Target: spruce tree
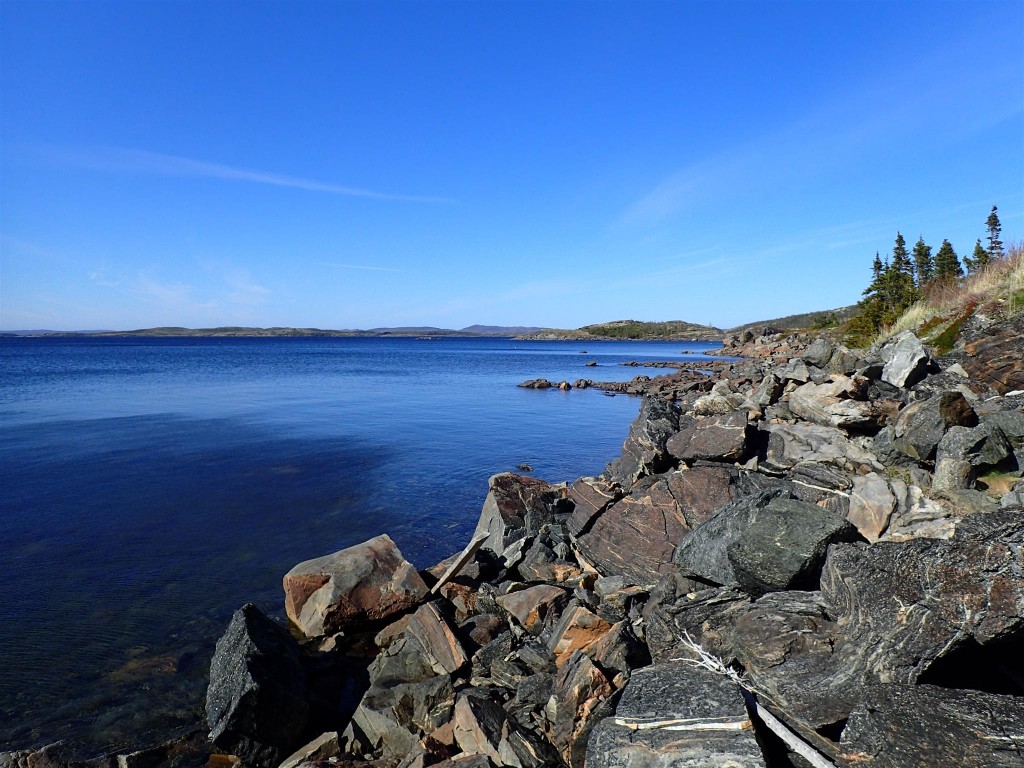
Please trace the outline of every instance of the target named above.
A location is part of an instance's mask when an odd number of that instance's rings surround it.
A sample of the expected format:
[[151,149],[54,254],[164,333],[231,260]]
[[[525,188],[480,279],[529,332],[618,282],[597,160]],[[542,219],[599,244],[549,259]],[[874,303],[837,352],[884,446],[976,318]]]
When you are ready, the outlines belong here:
[[964,256],[964,265],[966,266],[968,273],[973,273],[982,270],[990,261],[990,255],[982,245],[980,239],[978,239],[971,257]]
[[986,221],[986,227],[988,231],[987,239],[989,244],[987,251],[989,260],[1001,259],[1004,257],[1003,244],[999,238],[1001,233],[1001,224],[997,212],[997,206],[993,206],[991,211]]
[[893,257],[886,272],[887,294],[887,303],[890,313],[897,316],[917,299],[914,281],[914,274],[913,265],[902,234],[898,232],[893,250]]
[[940,280],[957,278],[963,275],[963,270],[958,257],[948,239],[944,239],[935,257],[934,263],[935,277]]
[[931,247],[925,244],[923,240],[923,236],[919,236],[919,239],[915,245],[913,251],[913,258],[917,279],[917,283],[918,287],[922,287],[933,278],[934,266],[931,253]]

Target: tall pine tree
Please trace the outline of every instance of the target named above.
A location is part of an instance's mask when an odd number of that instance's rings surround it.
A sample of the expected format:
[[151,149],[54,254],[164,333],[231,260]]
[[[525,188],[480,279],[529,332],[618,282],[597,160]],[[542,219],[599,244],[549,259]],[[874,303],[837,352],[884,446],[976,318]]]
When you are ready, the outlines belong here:
[[991,211],[986,221],[986,226],[988,233],[987,237],[989,245],[987,251],[990,260],[1001,259],[1004,257],[1003,244],[1000,239],[1001,229],[1001,224],[997,212],[997,206],[993,206]]
[[934,272],[934,266],[931,251],[931,247],[925,244],[923,240],[923,236],[919,236],[919,239],[915,245],[913,251],[913,258],[916,274],[918,287],[923,287],[926,283],[932,279]]
[[916,300],[917,296],[914,283],[914,269],[902,234],[898,232],[893,250],[893,255],[886,272],[886,302],[890,313],[896,316],[900,314]]
[[934,259],[935,278],[942,280],[958,278],[964,274],[958,257],[948,239],[944,239]]

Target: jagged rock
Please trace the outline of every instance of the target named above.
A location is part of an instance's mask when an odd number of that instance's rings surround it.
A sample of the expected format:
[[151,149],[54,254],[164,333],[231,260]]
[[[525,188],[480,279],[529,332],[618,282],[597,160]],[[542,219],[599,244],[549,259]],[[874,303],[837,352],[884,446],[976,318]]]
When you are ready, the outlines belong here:
[[983,423],[976,427],[953,426],[944,434],[937,447],[936,460],[950,459],[965,460],[980,474],[1002,468],[1017,468],[1011,444],[998,426],[990,422]]
[[500,555],[513,543],[539,533],[544,525],[553,522],[562,509],[568,512],[567,491],[563,484],[551,484],[535,478],[509,473],[501,473],[489,478],[489,488],[474,535],[490,534],[482,547]]
[[614,688],[621,688],[629,678],[633,670],[651,664],[651,657],[648,648],[636,635],[628,621],[619,621],[607,632],[587,647],[585,652],[610,681]]
[[608,713],[603,705],[613,694],[613,686],[601,670],[582,652],[576,650],[562,666],[555,680],[554,689],[546,708],[546,715],[551,724],[550,739],[566,764],[573,768],[583,768],[588,735],[598,719]]
[[896,508],[897,502],[888,482],[881,476],[874,472],[854,478],[847,518],[865,538],[872,542],[878,540],[888,527],[892,515]]
[[734,587],[709,588],[698,585],[676,572],[667,576],[656,586],[644,608],[645,638],[654,661],[660,662],[689,654],[679,645],[686,632],[710,652],[727,659],[732,657],[730,634],[733,624],[750,602],[750,596]]
[[298,564],[284,577],[285,607],[289,619],[306,637],[319,637],[381,621],[412,608],[427,595],[427,587],[413,565],[407,562],[387,533],[366,542],[326,556]]
[[673,494],[668,479],[663,478],[646,478],[638,484],[630,495],[616,502],[593,521],[589,530],[578,538],[577,547],[581,555],[604,574],[624,574],[638,584],[653,583],[669,570],[676,544],[691,528]]
[[771,501],[779,495],[780,491],[769,491],[739,498],[722,508],[717,514],[695,529],[675,550],[673,562],[685,575],[715,584],[724,585],[737,583],[736,574],[727,552],[728,547],[742,535],[745,530],[755,523]]
[[689,462],[700,459],[731,462],[743,460],[748,448],[749,419],[745,412],[733,411],[729,413],[708,417],[688,426],[668,439],[666,449],[675,458]]
[[494,765],[486,755],[474,754],[461,754],[446,760],[435,764],[430,768],[494,768]]
[[555,583],[562,583],[580,575],[582,571],[579,565],[561,558],[539,537],[527,550],[522,559],[516,567],[523,579],[530,582]]
[[933,491],[961,490],[973,487],[976,479],[976,473],[971,463],[967,460],[953,457],[945,457],[937,460],[932,484]]
[[801,384],[808,382],[811,375],[808,366],[801,359],[792,359],[784,365],[776,368],[772,371],[776,374],[783,383],[790,382]]
[[[766,765],[749,721],[744,701],[737,686],[732,681],[709,671],[678,662],[658,665],[635,671],[616,708],[615,717],[602,720],[592,732],[587,748],[586,761],[588,768],[606,768],[692,766],[704,768],[762,768]],[[634,729],[637,724],[677,719],[710,725],[715,729],[675,731],[662,728]],[[736,729],[724,730],[722,724],[733,724]]]
[[802,356],[803,360],[812,365],[836,373],[849,374],[855,372],[864,362],[858,355],[848,348],[825,337],[819,337],[807,347]]
[[622,497],[623,491],[617,483],[611,483],[602,478],[585,477],[576,481],[569,486],[569,497],[574,505],[573,511],[567,522],[567,526],[572,533],[578,536],[587,530],[592,520],[602,513],[608,506]]
[[844,517],[848,515],[850,508],[850,497],[853,486],[853,481],[850,476],[833,466],[817,462],[802,462],[795,465],[789,472],[789,482],[784,484],[790,494],[799,500],[814,504]]
[[547,644],[549,650],[555,657],[557,666],[562,666],[573,652],[580,650],[585,651],[611,630],[611,624],[581,605],[575,605],[567,608],[554,628]]
[[1012,318],[993,325],[979,338],[968,342],[964,347],[967,355],[964,366],[972,376],[987,383],[1001,394],[1016,390],[1024,390],[1024,358],[1021,354],[1021,340],[1024,336],[1024,314],[1019,314]]
[[551,615],[558,613],[568,600],[568,593],[563,589],[550,585],[541,584],[522,590],[510,593],[497,598],[498,605],[510,615],[519,625],[532,634],[539,634],[543,628],[545,620]]
[[273,768],[302,744],[310,713],[310,694],[298,644],[284,628],[277,625],[251,604],[247,604],[235,612],[224,635],[218,640],[211,665],[206,701],[206,718],[212,742],[220,749],[237,756],[245,763],[256,768]]
[[977,414],[960,391],[947,391],[927,399],[912,403],[900,412],[893,426],[893,446],[908,457],[918,461],[929,461],[933,459],[939,443],[946,431],[953,426],[975,426],[978,422]]
[[304,763],[316,761],[323,761],[340,754],[339,734],[335,732],[326,732],[299,749],[283,761],[278,768],[295,768]]
[[460,643],[452,629],[434,604],[428,603],[417,609],[405,630],[405,635],[418,641],[423,650],[424,658],[436,674],[450,674],[456,672],[469,662]]
[[764,408],[775,403],[781,395],[783,390],[783,383],[774,373],[768,372],[756,388],[750,394],[747,399],[747,405],[760,408]]
[[960,768],[1019,768],[1024,765],[1024,709],[1020,698],[968,690],[951,690],[928,685],[873,685],[865,688],[862,699],[850,714],[840,741],[842,762],[851,765],[869,765],[875,768],[907,768],[911,766],[956,766]]
[[629,487],[641,477],[661,472],[670,467],[671,459],[666,451],[665,442],[680,429],[679,413],[672,404],[660,398],[644,397],[637,417],[631,426],[620,457],[611,463],[605,473],[608,480]]
[[983,413],[978,415],[983,425],[998,427],[1014,448],[1024,447],[1024,412],[1017,410],[1001,410],[990,413]]
[[727,555],[739,584],[747,592],[757,595],[775,591],[816,588],[826,554],[830,545],[860,539],[854,526],[839,516],[812,504],[792,499],[776,498],[771,501],[727,547]]
[[768,424],[760,427],[769,434],[764,465],[776,471],[785,471],[802,462],[815,462],[831,464],[852,473],[872,471],[880,471],[884,469],[874,454],[849,440],[843,432],[837,429],[820,425],[800,423],[796,424]]
[[402,756],[413,749],[422,737],[449,720],[455,703],[455,694],[449,675],[437,675],[421,643],[413,637],[405,635],[380,654],[369,667],[370,684],[352,718],[352,722],[360,731],[370,749],[379,751],[386,757]]
[[885,540],[898,541],[922,537],[949,539],[955,531],[957,516],[948,508],[938,501],[925,495],[918,486],[906,484],[895,478],[888,482],[897,500],[897,507],[884,534]]
[[865,400],[868,381],[864,378],[835,375],[829,381],[819,384],[809,382],[798,387],[789,395],[789,408],[796,416],[816,424],[837,428],[852,432],[873,433],[878,430],[884,417],[883,411],[876,403]]
[[513,768],[538,768],[558,764],[550,746],[540,738],[516,726],[514,722],[509,720],[503,708],[486,693],[470,689],[461,693],[455,706],[453,725],[455,740],[466,754],[484,755],[497,765]]
[[926,376],[931,362],[930,357],[919,339],[911,331],[903,331],[883,348],[882,354],[886,361],[881,375],[882,380],[898,387],[907,388],[915,384]]

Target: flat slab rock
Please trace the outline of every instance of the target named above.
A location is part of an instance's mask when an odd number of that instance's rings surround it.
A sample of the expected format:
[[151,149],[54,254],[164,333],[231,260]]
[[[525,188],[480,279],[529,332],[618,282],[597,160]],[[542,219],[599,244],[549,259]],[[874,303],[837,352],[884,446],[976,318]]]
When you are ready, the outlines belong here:
[[[614,715],[601,721],[591,733],[586,754],[586,768],[666,768],[678,766],[709,768],[764,768],[766,764],[755,737],[739,687],[726,678],[683,662],[668,662],[634,671],[630,681],[625,688]],[[649,727],[653,723],[663,724],[667,721],[681,721],[660,727]],[[670,730],[684,725],[687,730]]]
[[878,685],[866,688],[863,700],[851,713],[841,738],[840,766],[869,766],[873,768],[924,768],[928,766],[956,766],[960,768],[1019,768],[1024,765],[1024,707],[1020,698],[968,690],[952,690],[926,685],[914,686]]
[[285,605],[287,616],[307,637],[319,637],[385,620],[416,606],[427,595],[428,589],[414,566],[406,560],[388,535],[383,534],[365,542],[329,555],[298,564],[284,577]]

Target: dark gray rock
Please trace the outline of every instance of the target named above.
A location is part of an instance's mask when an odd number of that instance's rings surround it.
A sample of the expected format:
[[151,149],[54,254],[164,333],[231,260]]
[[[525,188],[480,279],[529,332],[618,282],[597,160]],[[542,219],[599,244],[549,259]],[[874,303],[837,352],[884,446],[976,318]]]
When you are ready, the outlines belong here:
[[275,768],[286,757],[303,744],[310,713],[309,690],[298,644],[284,628],[277,625],[251,604],[246,604],[234,614],[224,635],[218,640],[211,665],[206,701],[206,718],[212,742],[220,749],[237,756],[247,765],[257,768]]
[[967,461],[979,475],[998,469],[1017,469],[1016,462],[1012,446],[1000,428],[991,421],[975,427],[953,426],[945,433],[939,443],[936,454],[936,461],[940,462],[944,459],[953,459]]
[[875,768],[907,768],[911,766],[956,766],[960,768],[1019,768],[1024,765],[1024,708],[1020,698],[968,690],[951,690],[928,685],[873,685],[865,688],[861,700],[851,713],[841,737],[841,753],[857,765],[867,764]]
[[[750,726],[747,711],[739,688],[731,681],[714,673],[679,662],[656,665],[635,671],[616,708],[615,717],[602,720],[592,732],[587,748],[586,765],[590,768],[606,768],[692,766],[704,768],[764,768],[764,759]],[[719,726],[715,729],[702,730],[698,727],[683,731],[658,728],[636,729],[639,724],[677,719]],[[720,729],[723,722],[735,725],[735,730]]]
[[683,574],[713,584],[724,585],[737,583],[736,573],[727,552],[728,547],[760,518],[768,504],[785,491],[768,491],[749,496],[741,497],[727,505],[706,522],[696,528],[676,547],[673,561]]
[[816,590],[828,547],[834,544],[862,539],[855,527],[843,518],[818,506],[797,500],[777,498],[769,502],[763,513],[756,516],[727,547],[727,555],[740,587],[754,595],[783,590]]
[[690,655],[680,643],[686,632],[709,652],[726,659],[732,659],[731,634],[732,626],[750,603],[750,596],[734,587],[709,587],[695,583],[678,573],[667,576],[656,586],[644,608],[644,636],[653,659],[658,662],[681,656],[686,657]]
[[608,480],[629,487],[642,476],[660,473],[671,467],[673,463],[665,448],[667,440],[680,429],[680,414],[672,404],[661,398],[644,397],[637,417],[631,426],[620,457],[609,465],[605,474]]
[[963,426],[974,427],[978,422],[977,414],[960,391],[947,391],[928,399],[912,403],[900,412],[893,427],[893,446],[899,451],[916,461],[925,462],[933,460],[939,443],[948,429],[954,426]]

